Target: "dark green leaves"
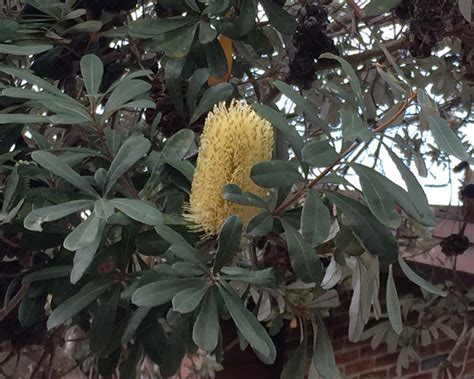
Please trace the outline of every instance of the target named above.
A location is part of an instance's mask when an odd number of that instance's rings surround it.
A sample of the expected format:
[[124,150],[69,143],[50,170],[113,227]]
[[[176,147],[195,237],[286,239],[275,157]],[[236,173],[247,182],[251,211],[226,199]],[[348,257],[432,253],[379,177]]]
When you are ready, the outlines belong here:
[[67,249],[71,251],[75,251],[84,248],[93,243],[97,236],[101,225],[104,221],[93,214],[85,220],[80,223],[65,239],[62,245]]
[[331,217],[328,209],[324,204],[317,192],[313,190],[309,190],[304,204],[301,219],[301,229],[304,239],[313,246],[317,246],[325,240],[329,234],[331,223]]
[[248,192],[242,192],[239,186],[234,184],[226,184],[223,189],[223,198],[227,201],[238,204],[249,206],[253,206],[262,208],[266,208],[266,204],[264,200],[253,194]]
[[370,211],[369,209],[354,199],[332,192],[326,192],[326,196],[337,206],[346,217],[354,233],[370,254],[379,256],[380,261],[385,264],[394,263],[398,258],[398,246],[397,242],[389,229],[377,220]]
[[219,323],[217,303],[216,296],[216,292],[214,288],[210,288],[207,292],[196,319],[193,329],[193,341],[202,349],[208,352],[212,352],[217,346],[219,333]]
[[285,231],[285,236],[288,246],[288,250],[292,266],[293,269],[296,275],[301,281],[309,283],[320,283],[323,275],[323,266],[318,257],[315,250],[311,245],[311,244],[305,241],[300,233],[289,223],[281,218],[281,222]]
[[365,7],[363,9],[364,12],[367,17],[375,16],[389,11],[399,4],[401,0],[371,0],[369,4]]
[[77,294],[72,296],[63,302],[56,308],[53,311],[47,322],[48,330],[60,325],[82,310],[99,297],[111,286],[112,282],[108,280],[99,280],[90,282],[80,290]]
[[399,300],[395,283],[393,276],[393,272],[392,265],[389,265],[389,271],[387,279],[386,292],[386,297],[387,311],[390,322],[394,331],[399,335],[401,334],[403,326],[402,325],[400,306]]
[[316,340],[315,340],[313,356],[312,360],[314,365],[322,377],[327,378],[339,378],[341,375],[335,361],[334,352],[331,343],[331,341],[324,323],[318,315],[315,319],[317,328],[314,332]]
[[239,248],[241,239],[243,224],[241,220],[238,216],[233,215],[226,219],[221,228],[218,238],[218,245],[213,270],[215,275],[226,263],[230,261]]
[[258,163],[253,166],[250,174],[253,181],[262,188],[270,188],[285,187],[302,181],[303,179],[294,162],[273,160],[274,161],[262,162]]
[[188,313],[194,311],[208,291],[210,286],[210,282],[203,279],[201,282],[194,286],[188,288],[180,292],[175,295],[172,301],[174,311],[182,313]]
[[305,338],[301,344],[295,349],[289,358],[281,374],[280,379],[304,379],[306,373],[307,357],[308,352],[307,349],[307,342]]
[[302,150],[303,160],[313,167],[326,167],[333,163],[337,160],[339,156],[333,147],[326,141],[321,141],[313,140],[306,144]]
[[260,0],[261,5],[262,5],[271,25],[280,32],[284,34],[294,34],[297,25],[294,17],[277,5],[274,1],[270,0]]
[[191,118],[190,122],[191,124],[198,120],[204,113],[208,111],[216,104],[229,98],[233,92],[233,86],[229,83],[221,83],[217,85],[209,88],[208,88],[204,93]]
[[163,223],[164,218],[161,212],[154,206],[148,202],[144,200],[131,199],[123,198],[118,198],[110,201],[113,205],[115,207],[134,220],[142,223],[148,225],[154,226]]
[[102,80],[104,69],[102,62],[97,56],[93,54],[89,54],[82,57],[81,62],[80,60],[81,71],[85,86],[89,95],[97,95],[99,90],[100,85]]
[[218,288],[228,310],[238,329],[241,334],[248,342],[253,349],[264,359],[264,363],[271,364],[275,361],[276,355],[276,349],[270,337],[262,325],[260,324],[252,313],[244,307],[242,301],[234,289],[224,282],[221,282]]

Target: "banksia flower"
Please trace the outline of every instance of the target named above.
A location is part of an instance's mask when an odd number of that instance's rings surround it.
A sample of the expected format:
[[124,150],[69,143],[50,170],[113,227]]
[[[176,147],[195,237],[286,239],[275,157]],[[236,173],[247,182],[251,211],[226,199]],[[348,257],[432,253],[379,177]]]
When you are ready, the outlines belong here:
[[250,177],[250,171],[253,165],[259,162],[271,159],[273,140],[273,133],[270,123],[258,116],[246,102],[233,101],[228,109],[224,103],[217,104],[207,117],[201,139],[197,164],[193,179],[190,200],[187,210],[186,218],[194,223],[208,235],[213,235],[217,234],[222,224],[227,217],[233,214],[239,216],[245,224],[258,212],[257,208],[235,204],[225,201],[222,193],[223,187],[227,184],[238,184],[242,190],[263,196],[266,191],[254,184]]

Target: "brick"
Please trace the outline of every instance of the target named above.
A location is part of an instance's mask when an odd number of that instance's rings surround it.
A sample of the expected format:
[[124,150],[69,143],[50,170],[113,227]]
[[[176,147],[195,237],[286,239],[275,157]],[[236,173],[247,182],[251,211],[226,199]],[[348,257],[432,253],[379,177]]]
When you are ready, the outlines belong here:
[[436,347],[438,353],[450,352],[454,346],[456,341],[450,339],[448,340],[444,340],[437,342]]
[[348,332],[348,327],[346,326],[341,326],[343,327],[338,327],[333,329],[332,332],[332,338],[334,339],[346,337]]
[[330,342],[332,342],[332,346],[334,351],[337,352],[341,350],[343,350],[345,343],[344,339],[339,339],[335,340]]
[[421,363],[421,368],[423,371],[437,368],[440,364],[442,362],[447,358],[448,354],[442,354],[429,358],[423,359]]
[[369,354],[373,356],[378,356],[387,352],[387,345],[385,344],[380,344],[374,351],[370,345],[364,346],[361,350],[361,356],[365,356],[365,355]]
[[389,354],[376,358],[375,365],[376,363],[376,367],[380,367],[396,363],[398,355],[398,353],[393,353]]
[[368,371],[374,368],[374,362],[372,358],[368,359],[362,360],[361,361],[346,365],[344,371],[346,375],[350,375],[359,373],[363,373]]
[[359,358],[359,350],[351,350],[349,351],[342,352],[340,353],[336,353],[335,356],[336,364],[340,365],[341,364],[350,363]]
[[416,374],[409,377],[409,379],[433,379],[433,373],[429,372],[431,373],[428,373]]
[[[411,362],[408,367],[409,368],[402,368],[402,377],[403,377],[409,374],[415,374],[420,372],[418,363],[416,362]],[[396,366],[394,367],[392,367],[389,372],[390,377],[398,377],[397,373],[396,372]]]
[[387,370],[377,370],[379,371],[374,371],[366,373],[359,375],[359,379],[381,379],[388,378],[388,374]]
[[436,355],[437,351],[438,353],[437,346],[434,344],[429,344],[431,345],[420,347],[417,351],[418,355],[421,357],[426,357]]

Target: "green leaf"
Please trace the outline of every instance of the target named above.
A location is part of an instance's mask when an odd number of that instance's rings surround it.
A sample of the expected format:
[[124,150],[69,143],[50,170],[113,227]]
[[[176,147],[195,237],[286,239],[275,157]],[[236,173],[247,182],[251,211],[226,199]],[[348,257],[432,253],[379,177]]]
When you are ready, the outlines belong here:
[[425,192],[413,173],[411,171],[392,150],[387,148],[387,150],[392,160],[397,167],[407,187],[409,196],[413,205],[420,217],[416,220],[427,226],[436,226],[436,219],[429,205]]
[[216,253],[213,269],[214,274],[218,273],[223,266],[230,261],[239,248],[241,240],[243,224],[240,218],[236,215],[232,215],[225,220],[221,228],[218,238],[218,247]]
[[382,184],[379,180],[379,174],[372,169],[363,165],[353,164],[352,167],[359,177],[363,193],[369,207],[372,212],[380,222],[392,228],[397,228],[401,222],[401,217],[395,210],[395,202],[387,189]]
[[18,124],[41,123],[48,123],[51,121],[49,116],[43,116],[28,114],[6,114],[0,113],[0,124]]
[[389,266],[389,271],[387,279],[386,292],[386,301],[388,317],[391,325],[396,334],[401,335],[403,327],[402,322],[400,306],[398,295],[393,275],[392,263]]
[[255,24],[256,13],[256,9],[255,4],[253,0],[243,0],[240,4],[240,13],[235,23],[235,27],[238,35],[242,36],[250,32],[253,28]]
[[82,57],[80,63],[81,71],[85,86],[89,95],[97,95],[99,92],[99,88],[102,81],[104,70],[103,64],[100,58],[93,54],[89,54]]
[[312,362],[322,377],[327,378],[340,378],[341,375],[335,361],[334,353],[326,327],[320,317],[316,315],[315,319],[317,330],[314,332],[316,336],[315,347],[314,345]]
[[[199,42],[202,44],[207,44],[215,40],[217,36],[217,31],[213,28],[211,26],[208,22],[204,21],[200,21],[199,24]],[[227,62],[226,65],[227,67]]]
[[23,328],[27,328],[32,326],[39,321],[44,317],[45,309],[45,301],[44,297],[36,298],[32,298],[25,296],[22,300],[19,306],[18,311],[18,320]]
[[265,188],[272,188],[285,187],[303,181],[303,178],[297,169],[297,168],[293,162],[278,160],[272,160],[274,161],[261,162],[256,164],[252,167],[250,175],[253,181],[259,186]]
[[233,86],[229,83],[221,83],[217,85],[209,88],[204,92],[204,93],[201,99],[194,112],[190,121],[191,124],[195,122],[205,113],[211,109],[214,105],[218,103],[226,100],[232,95],[233,91]]
[[53,266],[51,267],[47,267],[37,271],[29,273],[23,278],[22,283],[30,283],[52,279],[60,278],[69,276],[71,271],[71,266]]
[[307,359],[307,353],[308,355],[307,346],[307,342],[305,337],[303,342],[295,349],[289,358],[281,374],[280,379],[304,379],[306,371]]
[[239,267],[225,267],[221,269],[223,276],[223,278],[229,281],[234,281],[243,282],[254,285],[267,287],[274,288],[276,287],[276,281],[275,274],[273,268],[269,268],[261,270],[254,271],[250,271]]
[[150,327],[150,322],[146,322],[143,329],[137,337],[142,344],[147,355],[152,361],[161,366],[163,362],[163,356],[167,341],[166,334],[163,329],[161,325],[157,320],[153,320],[152,315],[147,319],[151,319],[154,321]]
[[400,267],[405,275],[409,280],[417,285],[421,288],[428,292],[432,293],[432,294],[444,297],[447,296],[447,292],[440,289],[436,287],[432,284],[428,282],[413,271],[410,266],[406,263],[404,259],[400,256],[398,260]]
[[180,313],[189,313],[195,310],[201,302],[204,297],[208,291],[210,286],[210,282],[208,280],[202,279],[198,285],[187,288],[184,290],[179,292],[174,296],[172,300],[173,310]]
[[324,204],[317,192],[313,190],[309,190],[304,204],[301,216],[301,230],[303,238],[313,246],[317,246],[323,242],[329,235],[331,224],[331,217],[328,209]]
[[102,239],[103,232],[106,224],[102,223],[99,225],[99,229],[96,236],[92,243],[83,248],[76,251],[74,255],[73,263],[73,267],[71,271],[70,280],[71,284],[76,284],[82,277],[91,264],[98,249],[99,249]]
[[359,115],[353,111],[345,109],[341,109],[339,110],[341,122],[343,129],[342,136],[344,141],[369,141],[373,136],[372,131],[368,129],[367,125],[365,123]]
[[4,188],[4,196],[1,213],[7,213],[9,209],[11,203],[15,197],[16,191],[20,178],[18,174],[18,169],[16,166],[11,172],[6,181],[6,184]]
[[180,317],[172,326],[172,330],[168,340],[163,351],[163,355],[162,362],[160,366],[160,374],[166,378],[174,376],[179,368],[186,353],[186,343],[188,335],[187,334],[189,330],[188,324],[184,318]]
[[150,141],[141,135],[136,134],[129,137],[122,145],[116,155],[107,173],[106,178],[105,194],[106,196],[117,180],[148,152],[151,146]]
[[202,283],[202,279],[194,279],[186,278],[184,279],[174,279],[157,281],[143,286],[137,289],[132,295],[131,300],[133,304],[142,307],[152,307],[167,303],[179,292],[191,287],[195,287]]
[[302,160],[302,150],[304,146],[304,142],[302,137],[300,136],[295,127],[289,125],[286,119],[281,112],[273,109],[268,106],[260,104],[253,104],[252,106],[259,115],[268,121],[283,134],[289,143],[295,154],[301,162]]
[[398,258],[399,254],[398,243],[388,228],[377,220],[370,211],[370,210],[359,202],[351,198],[332,192],[326,191],[326,195],[342,212],[346,216],[349,225],[352,229],[355,235],[370,254],[379,256],[380,261],[385,264],[389,264],[395,262]]
[[339,63],[346,74],[349,78],[349,83],[352,89],[357,100],[358,105],[362,107],[364,103],[363,98],[363,94],[359,79],[358,78],[356,73],[350,64],[344,59],[338,56],[331,53],[324,53],[320,55],[320,58],[331,59],[335,60]]
[[161,255],[165,253],[169,249],[170,245],[168,242],[158,236],[155,231],[152,230],[141,234],[137,237],[135,241],[137,250],[144,255],[152,256]]
[[[203,86],[207,81],[209,77],[209,73],[208,69],[204,68],[203,69],[199,69],[195,71],[189,80],[189,82],[186,94],[186,100],[190,114],[193,114],[195,110],[197,104],[198,96]],[[188,130],[187,128],[183,130]]]
[[55,221],[71,214],[89,209],[91,209],[93,205],[93,201],[87,200],[76,200],[65,203],[33,210],[25,217],[23,224],[26,229],[40,232],[43,230],[41,225],[45,222]]
[[161,153],[164,158],[175,160],[182,160],[186,155],[189,151],[194,142],[195,136],[194,132],[189,129],[182,129],[174,134],[167,140],[165,145]]
[[105,350],[112,336],[114,328],[115,320],[121,292],[120,288],[115,288],[109,297],[102,300],[100,304],[95,311],[91,326],[89,337],[89,347],[92,353],[98,354]]
[[166,56],[170,58],[181,59],[187,56],[190,50],[196,34],[199,23],[197,22],[190,25],[170,32],[165,35],[162,41],[159,45],[159,49],[164,50]]
[[223,196],[224,200],[229,201],[233,203],[242,205],[258,207],[263,208],[267,208],[265,201],[256,195],[248,192],[242,192],[239,186],[235,184],[226,184],[223,188]]
[[16,38],[18,36],[17,32],[19,31],[20,27],[19,23],[12,19],[5,18],[1,18],[0,21],[0,41],[4,41]]
[[224,51],[220,43],[216,38],[212,42],[206,45],[206,53],[208,66],[210,74],[215,77],[222,77],[226,74],[227,70],[227,59]]
[[259,0],[268,18],[270,23],[275,29],[284,34],[293,34],[296,30],[297,24],[294,16],[291,15],[273,1],[271,0]]
[[313,167],[326,167],[335,162],[339,157],[339,156],[333,147],[326,141],[321,141],[313,140],[303,146],[302,152],[303,160]]
[[151,88],[151,84],[139,79],[131,79],[123,82],[116,87],[111,94],[104,108],[103,119],[105,119],[136,97],[142,94],[148,92]]
[[104,221],[93,214],[85,220],[80,223],[65,239],[62,246],[71,251],[81,250],[94,242],[99,232],[101,225]]
[[378,15],[387,12],[391,10],[402,1],[400,0],[371,0],[369,4],[366,5],[363,9],[364,12],[367,17],[377,16]]
[[274,223],[273,214],[265,210],[253,217],[249,222],[247,228],[247,234],[252,237],[257,237],[264,236],[272,231]]
[[297,277],[302,281],[308,283],[315,283],[319,284],[321,282],[323,275],[323,266],[315,250],[311,245],[311,244],[305,241],[302,236],[291,224],[284,220],[280,219],[285,232],[285,236],[288,246],[288,251],[293,269]]
[[430,129],[434,139],[439,149],[450,155],[454,156],[462,161],[465,161],[469,159],[469,156],[461,141],[451,128],[448,122],[440,117],[436,115],[430,114],[427,118]]
[[216,294],[215,289],[211,288],[207,292],[205,297],[202,303],[193,328],[193,335],[192,333],[193,340],[200,348],[208,352],[213,352],[218,343],[219,331],[219,321]]
[[91,187],[89,183],[75,171],[65,162],[58,157],[48,152],[44,151],[34,151],[31,155],[34,161],[35,161],[40,165],[47,170],[60,177],[89,195],[96,197],[99,197],[95,190]]
[[42,53],[53,48],[53,45],[37,45],[23,46],[7,44],[0,44],[0,54],[6,54],[22,56],[26,56],[38,54]]
[[474,0],[458,0],[458,3],[459,9],[464,18],[466,19],[468,23],[471,23],[472,19],[473,1]]
[[108,279],[103,280],[98,280],[90,282],[86,285],[76,294],[70,297],[63,302],[56,308],[52,312],[47,322],[48,331],[62,324],[85,308],[105,292],[113,283]]
[[138,307],[133,313],[128,322],[123,334],[121,338],[121,344],[127,344],[135,335],[137,330],[142,322],[146,317],[149,313],[152,308],[150,307]]
[[233,288],[223,281],[219,282],[219,291],[228,309],[230,314],[242,336],[246,339],[254,351],[258,353],[266,364],[273,364],[276,358],[276,349],[272,341],[264,327],[260,324],[252,313],[244,307],[242,300],[238,295]]
[[94,203],[94,212],[96,216],[102,219],[106,220],[114,214],[115,209],[113,204],[110,200],[101,198]]
[[87,21],[79,23],[67,29],[63,32],[64,34],[77,33],[81,33],[86,32],[91,33],[100,31],[102,27],[102,23],[100,21],[94,20],[90,20],[92,21]]
[[306,99],[296,91],[294,90],[292,86],[284,82],[278,80],[273,83],[280,91],[283,94],[291,100],[298,107],[303,111],[307,118],[307,120],[322,130],[327,134],[330,135],[330,131],[326,123],[321,120],[316,111],[316,106]]
[[162,213],[153,205],[144,200],[121,198],[117,198],[109,201],[113,204],[113,206],[134,220],[142,223],[148,225],[154,226],[163,223],[164,219]]
[[173,159],[166,158],[164,159],[165,163],[166,163],[172,167],[185,177],[191,183],[194,175],[194,166],[188,161],[175,160]]
[[140,19],[135,21],[130,24],[130,31],[134,33],[139,34],[145,35],[154,36],[162,34],[194,24],[196,20],[180,16],[172,18],[160,18],[152,17],[154,18]]

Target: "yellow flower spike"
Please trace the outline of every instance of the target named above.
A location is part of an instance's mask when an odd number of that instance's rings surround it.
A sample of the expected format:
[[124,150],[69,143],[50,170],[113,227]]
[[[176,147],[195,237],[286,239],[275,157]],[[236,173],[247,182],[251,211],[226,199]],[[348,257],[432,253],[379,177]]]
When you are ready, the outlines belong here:
[[254,184],[250,177],[250,170],[254,164],[271,159],[273,142],[273,131],[270,123],[256,114],[251,107],[244,102],[234,100],[228,109],[224,102],[214,106],[213,111],[208,114],[202,135],[197,164],[193,179],[190,200],[185,217],[208,235],[216,235],[225,219],[233,214],[239,216],[245,224],[258,212],[258,208],[230,203],[223,199],[222,190],[226,184],[238,184],[242,190],[261,196],[265,195],[266,191]]

